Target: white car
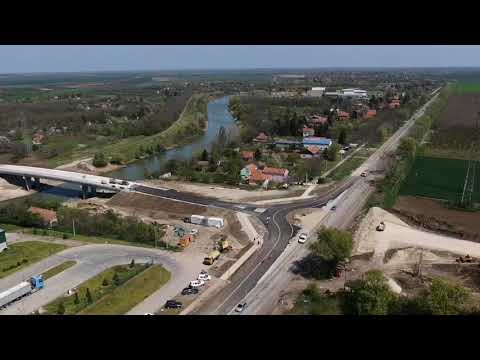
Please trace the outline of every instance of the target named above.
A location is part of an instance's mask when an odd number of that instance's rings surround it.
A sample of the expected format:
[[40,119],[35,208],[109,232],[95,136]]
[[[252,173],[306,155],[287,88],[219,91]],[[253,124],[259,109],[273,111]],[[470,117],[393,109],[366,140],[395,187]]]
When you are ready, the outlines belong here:
[[298,239],[298,242],[303,244],[304,243],[305,243],[308,237],[308,234],[307,233],[304,233],[300,234],[300,235]]
[[200,273],[198,276],[198,280],[207,281],[211,280],[211,276],[207,273]]
[[367,172],[362,172],[361,175],[361,177],[367,177]]
[[203,280],[194,280],[190,282],[190,287],[195,288],[197,288],[205,285],[205,281]]
[[199,230],[198,232],[198,229],[193,229],[190,231],[190,235],[194,235],[194,236],[198,234]]
[[155,315],[152,313],[146,313],[143,315]]
[[240,303],[236,306],[235,311],[236,312],[240,313],[243,312],[247,304],[245,303],[247,302],[242,302],[244,303]]

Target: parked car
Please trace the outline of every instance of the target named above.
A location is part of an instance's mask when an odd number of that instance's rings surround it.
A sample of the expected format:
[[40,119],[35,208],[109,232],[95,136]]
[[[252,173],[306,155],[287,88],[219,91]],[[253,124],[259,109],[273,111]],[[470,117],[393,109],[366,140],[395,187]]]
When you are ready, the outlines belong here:
[[198,276],[198,280],[207,281],[211,280],[211,276],[208,274],[204,273],[200,273]]
[[337,207],[336,206],[332,206],[331,209],[333,211],[335,211]]
[[152,313],[146,313],[143,315],[155,315]]
[[195,288],[197,288],[205,285],[205,281],[203,280],[194,280],[190,282],[190,287]]
[[362,172],[361,175],[361,177],[367,177],[367,172]]
[[246,307],[247,303],[245,302],[241,302],[243,303],[240,303],[236,306],[235,311],[236,312],[240,313],[243,312]]
[[180,302],[175,300],[168,300],[165,305],[164,307],[167,308],[173,309],[182,308],[183,306],[184,305]]
[[201,269],[200,274],[208,274],[207,270],[202,270]]
[[196,235],[197,235],[199,231],[197,230],[199,229],[192,229],[190,232],[190,234],[195,236]]
[[183,295],[188,295],[197,294],[199,292],[198,288],[186,287],[188,288],[184,288],[181,293]]
[[298,239],[298,242],[301,243],[305,243],[308,237],[308,234],[306,233],[301,233]]

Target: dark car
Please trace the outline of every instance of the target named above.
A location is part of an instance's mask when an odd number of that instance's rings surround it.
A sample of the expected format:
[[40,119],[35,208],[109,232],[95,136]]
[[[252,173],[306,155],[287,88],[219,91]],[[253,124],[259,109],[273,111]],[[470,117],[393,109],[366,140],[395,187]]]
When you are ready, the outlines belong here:
[[173,309],[182,308],[183,306],[184,305],[180,302],[175,300],[168,300],[165,305],[165,308],[170,309],[168,308]]
[[187,295],[196,294],[200,291],[198,290],[200,289],[196,288],[186,287],[188,288],[184,288],[181,293],[183,295]]
[[335,211],[337,207],[336,206],[332,206],[331,209],[333,211]]

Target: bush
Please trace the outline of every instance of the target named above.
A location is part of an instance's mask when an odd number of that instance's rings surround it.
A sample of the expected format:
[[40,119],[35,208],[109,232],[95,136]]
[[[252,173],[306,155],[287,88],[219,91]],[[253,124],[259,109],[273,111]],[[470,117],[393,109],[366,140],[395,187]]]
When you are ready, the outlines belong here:
[[65,233],[63,233],[62,238],[64,239],[68,239],[69,237],[69,235]]
[[59,315],[64,315],[66,310],[64,305],[62,301],[58,306],[57,313]]
[[48,234],[48,232],[45,228],[43,231],[42,229],[42,234],[43,236],[47,236]]
[[104,154],[102,153],[96,153],[94,156],[94,158],[92,164],[96,167],[104,167],[108,164]]
[[108,280],[105,278],[104,277],[102,284],[102,286],[106,286],[105,287],[109,285],[110,284]]
[[132,268],[135,266],[135,261],[136,260],[132,259],[130,264],[129,267]]

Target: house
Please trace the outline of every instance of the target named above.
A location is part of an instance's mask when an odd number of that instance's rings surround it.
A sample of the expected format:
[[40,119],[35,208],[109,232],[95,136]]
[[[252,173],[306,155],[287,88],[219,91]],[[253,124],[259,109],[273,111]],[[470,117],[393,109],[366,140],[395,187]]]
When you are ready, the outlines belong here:
[[312,128],[307,127],[303,127],[302,131],[303,137],[310,137],[315,135],[315,130]]
[[400,100],[396,99],[393,99],[389,104],[389,108],[392,109],[401,107],[400,106]]
[[32,143],[35,145],[41,145],[45,137],[43,134],[35,134],[32,139]]
[[250,164],[241,169],[240,174],[240,175],[242,181],[245,181],[249,180],[253,170],[258,170],[258,167],[254,164]]
[[332,144],[332,140],[327,138],[321,137],[309,137],[303,139],[303,145],[305,149],[309,146],[316,146],[322,151],[327,148]]
[[44,225],[45,226],[52,227],[58,223],[57,213],[54,211],[42,208],[34,207],[30,207],[29,210],[30,213],[38,215],[42,221]]
[[253,160],[254,156],[254,152],[250,151],[242,151],[241,154],[242,159],[246,161],[249,161]]
[[252,169],[250,175],[249,179],[248,179],[250,184],[252,184],[263,183],[267,178],[263,173],[262,171],[257,168],[258,169]]
[[256,138],[255,137],[254,141],[261,142],[266,142],[268,140],[268,136],[263,132],[260,132]]
[[308,125],[322,125],[328,122],[328,118],[326,117],[321,116],[317,115],[315,115],[306,121],[310,124]]
[[284,169],[268,167],[265,167],[262,172],[265,177],[270,180],[274,182],[283,183],[288,181],[288,173],[289,173],[288,169]]
[[363,116],[364,119],[369,119],[375,117],[377,113],[376,110],[369,109]]
[[340,111],[339,110],[338,115],[339,120],[344,121],[344,120],[348,120],[350,116],[349,113],[348,113],[344,111]]
[[312,87],[310,91],[307,92],[307,96],[312,97],[322,97],[326,89],[325,87]]
[[306,147],[306,151],[311,155],[315,157],[316,157],[321,153],[321,149],[317,146],[314,145],[310,145]]

